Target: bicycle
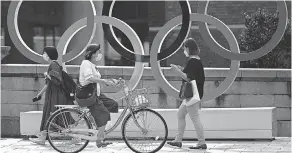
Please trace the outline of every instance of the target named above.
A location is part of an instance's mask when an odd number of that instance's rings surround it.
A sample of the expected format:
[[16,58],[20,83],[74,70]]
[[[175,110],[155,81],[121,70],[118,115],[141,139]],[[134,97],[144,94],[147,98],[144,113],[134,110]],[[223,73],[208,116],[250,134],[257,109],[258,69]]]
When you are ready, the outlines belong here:
[[[146,88],[131,90],[126,86],[124,80],[120,79],[116,85],[118,87],[122,87],[125,95],[122,99],[126,100],[126,106],[113,126],[109,129],[105,131],[106,135],[113,131],[122,121],[122,137],[128,147],[133,151],[139,153],[153,153],[159,151],[164,145],[168,136],[168,127],[163,117],[157,112],[149,108],[150,102]],[[96,141],[98,129],[92,115],[87,108],[82,108],[77,105],[57,105],[58,110],[53,113],[48,120],[46,128],[47,128],[47,137],[50,144],[56,151],[63,153],[74,153],[82,151],[87,146],[90,141]],[[149,123],[147,122],[153,123],[155,121],[159,121],[155,123],[156,127],[151,129]],[[152,118],[148,122],[143,120],[152,115]],[[65,144],[59,146],[58,142]],[[73,150],[73,146],[77,148]],[[130,113],[127,113],[128,109]],[[156,116],[157,120],[154,120]]]

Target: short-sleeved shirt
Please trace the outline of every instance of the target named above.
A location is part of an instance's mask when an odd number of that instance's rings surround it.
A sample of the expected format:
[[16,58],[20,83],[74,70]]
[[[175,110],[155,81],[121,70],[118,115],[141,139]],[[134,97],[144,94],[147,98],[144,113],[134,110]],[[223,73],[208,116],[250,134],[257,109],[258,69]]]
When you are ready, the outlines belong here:
[[[203,96],[204,88],[205,77],[204,70],[202,62],[198,59],[194,58],[190,58],[187,63],[183,70],[184,74],[185,72],[187,76],[192,82],[192,80],[196,80],[198,90],[200,98],[204,97]],[[184,80],[183,81],[184,83]]]
[[[95,82],[91,82],[89,79],[92,77],[94,77],[101,78],[101,74],[99,72],[96,68],[95,64],[92,63],[88,60],[83,60],[80,67],[79,80],[80,85],[84,86]],[[95,83],[97,84],[97,95],[100,96],[100,85],[99,83]]]

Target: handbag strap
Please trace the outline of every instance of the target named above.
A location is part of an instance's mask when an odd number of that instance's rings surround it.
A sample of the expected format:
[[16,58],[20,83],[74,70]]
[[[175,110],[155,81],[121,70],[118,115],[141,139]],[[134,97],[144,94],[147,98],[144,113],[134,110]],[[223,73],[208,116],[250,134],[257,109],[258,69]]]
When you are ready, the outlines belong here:
[[59,67],[61,71],[63,71],[63,67],[56,61],[54,59],[53,63],[54,61]]
[[56,63],[61,71],[61,75],[60,73],[61,77],[61,82],[60,87],[61,87],[63,91],[67,92],[65,89],[65,84],[63,78],[63,73],[62,75],[63,71],[63,68],[57,61],[53,60],[54,63]]
[[187,80],[183,80],[186,82],[190,83],[191,81],[188,77]]

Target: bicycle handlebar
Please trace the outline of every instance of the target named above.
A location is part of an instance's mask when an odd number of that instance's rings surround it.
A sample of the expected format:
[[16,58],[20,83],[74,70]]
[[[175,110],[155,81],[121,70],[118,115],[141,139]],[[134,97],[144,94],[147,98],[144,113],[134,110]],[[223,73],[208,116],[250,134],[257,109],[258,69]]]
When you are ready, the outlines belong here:
[[124,92],[126,95],[127,97],[129,93],[129,91],[130,91],[128,86],[126,84],[125,80],[121,78],[119,78],[118,81],[115,86],[120,87],[122,87],[124,91]]

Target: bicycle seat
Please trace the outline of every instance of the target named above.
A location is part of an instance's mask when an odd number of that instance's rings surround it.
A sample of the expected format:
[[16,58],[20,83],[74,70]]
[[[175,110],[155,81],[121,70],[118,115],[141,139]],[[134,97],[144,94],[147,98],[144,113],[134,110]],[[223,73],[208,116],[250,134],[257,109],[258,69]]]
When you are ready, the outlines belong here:
[[55,107],[60,108],[80,108],[79,105],[55,105]]
[[57,107],[59,109],[71,108],[74,109],[74,108],[81,109],[85,111],[89,111],[90,110],[86,107],[81,107],[78,105],[55,105],[55,107]]

